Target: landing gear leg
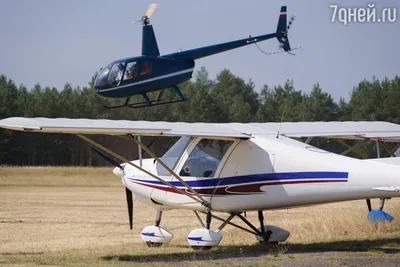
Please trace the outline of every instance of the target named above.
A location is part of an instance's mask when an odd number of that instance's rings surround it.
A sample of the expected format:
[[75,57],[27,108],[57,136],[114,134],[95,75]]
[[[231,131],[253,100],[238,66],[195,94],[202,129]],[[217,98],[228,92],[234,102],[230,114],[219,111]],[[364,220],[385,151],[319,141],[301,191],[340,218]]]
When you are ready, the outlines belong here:
[[366,201],[369,213],[372,209],[371,202],[371,200],[370,199],[366,199]]
[[175,91],[180,99],[180,101],[185,101],[186,100],[178,87],[179,86],[174,86]]
[[265,231],[264,220],[263,211],[261,210],[259,211],[258,212],[258,217],[260,224],[260,230],[262,239],[263,240],[259,242],[262,243],[266,243],[268,242],[270,237],[272,233],[272,231],[271,230]]
[[147,104],[147,105],[151,106],[152,104],[152,102],[151,101],[147,95],[148,94],[143,93],[142,95],[144,99]]
[[126,102],[125,100],[124,106],[127,106],[129,104],[130,98],[131,97],[127,97]]
[[162,215],[162,210],[158,209],[156,215],[155,226],[159,227],[161,221]]
[[155,102],[160,102],[161,100],[161,98],[164,92],[164,90],[161,90],[158,94],[157,98]]
[[379,210],[382,211],[384,207],[385,201],[385,200],[386,199],[382,198],[381,197],[380,202]]
[[206,223],[206,230],[207,228],[209,231],[211,223],[211,218],[212,214],[211,216],[211,211],[209,211],[207,212]]

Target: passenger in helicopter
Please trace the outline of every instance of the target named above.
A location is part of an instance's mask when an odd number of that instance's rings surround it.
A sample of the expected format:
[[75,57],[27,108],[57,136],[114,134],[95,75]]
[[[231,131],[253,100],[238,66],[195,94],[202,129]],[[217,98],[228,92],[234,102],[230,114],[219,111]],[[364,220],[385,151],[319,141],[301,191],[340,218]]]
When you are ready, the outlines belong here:
[[146,61],[144,62],[143,62],[141,75],[150,74],[151,74],[151,62],[147,61]]
[[[131,64],[128,64],[127,69],[125,73],[125,75],[124,80],[128,80],[136,78],[137,74],[136,62],[135,62]],[[130,65],[132,66],[129,66]]]
[[123,67],[124,67],[123,63],[119,62],[121,63],[114,64],[110,72],[110,74],[108,79],[110,84],[115,87],[116,85],[117,87],[120,83],[122,78]]

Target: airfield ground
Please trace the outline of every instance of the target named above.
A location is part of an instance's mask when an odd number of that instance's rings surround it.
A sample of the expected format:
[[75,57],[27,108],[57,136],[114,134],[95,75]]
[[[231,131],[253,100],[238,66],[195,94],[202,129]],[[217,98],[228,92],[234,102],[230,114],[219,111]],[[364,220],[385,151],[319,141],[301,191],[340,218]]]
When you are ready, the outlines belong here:
[[[384,209],[396,217],[392,223],[376,225],[367,221],[367,209],[365,201],[357,201],[278,211],[266,211],[264,215],[267,222],[284,228],[290,231],[291,235],[285,244],[269,248],[256,243],[253,236],[228,226],[222,231],[223,239],[219,247],[207,252],[195,252],[188,247],[186,239],[188,233],[199,226],[192,212],[180,210],[164,212],[161,225],[174,233],[175,237],[167,246],[159,248],[149,248],[140,240],[140,232],[145,226],[153,224],[155,214],[154,210],[134,201],[134,230],[129,229],[124,188],[119,179],[112,175],[111,168],[51,168],[47,167],[25,168],[0,167],[0,266],[35,266],[39,265],[56,266],[129,266],[157,266],[171,263],[177,266],[193,265],[198,266],[392,266],[400,266],[400,199],[393,199],[387,202]],[[257,223],[256,212],[250,212],[246,214],[252,222]],[[378,200],[373,200],[374,207],[378,207]],[[214,221],[213,228],[218,225]]]

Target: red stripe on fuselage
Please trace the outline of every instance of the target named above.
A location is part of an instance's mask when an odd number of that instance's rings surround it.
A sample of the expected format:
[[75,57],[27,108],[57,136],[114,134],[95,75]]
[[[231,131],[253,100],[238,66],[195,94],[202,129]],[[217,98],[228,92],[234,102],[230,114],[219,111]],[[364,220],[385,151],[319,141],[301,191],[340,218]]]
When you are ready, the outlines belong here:
[[238,193],[242,194],[247,193],[258,193],[265,192],[261,190],[262,185],[263,186],[281,185],[292,184],[299,184],[318,183],[339,182],[347,182],[347,180],[341,180],[337,179],[339,180],[312,180],[292,181],[283,181],[268,183],[257,184],[241,185],[227,187],[225,191],[226,191],[232,194]]

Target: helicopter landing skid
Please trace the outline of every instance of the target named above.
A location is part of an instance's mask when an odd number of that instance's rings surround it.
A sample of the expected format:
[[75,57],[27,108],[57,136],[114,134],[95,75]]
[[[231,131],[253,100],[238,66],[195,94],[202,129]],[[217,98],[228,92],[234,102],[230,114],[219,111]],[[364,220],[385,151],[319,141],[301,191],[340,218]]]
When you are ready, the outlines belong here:
[[124,104],[120,105],[112,106],[104,106],[105,108],[110,109],[114,109],[123,107],[136,108],[141,108],[154,106],[168,104],[172,103],[183,102],[187,100],[188,99],[185,99],[183,95],[177,86],[173,87],[179,98],[180,99],[169,101],[165,100],[161,100],[164,90],[161,90],[155,100],[150,100],[148,96],[144,93],[142,95],[145,101],[146,102],[129,103],[131,97],[127,97],[127,98]]

